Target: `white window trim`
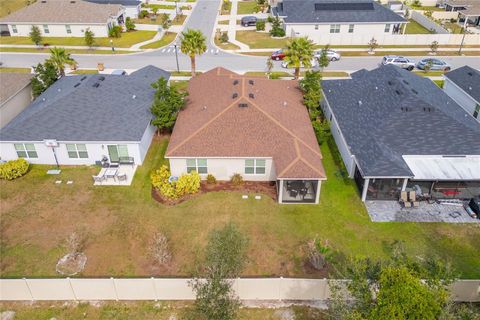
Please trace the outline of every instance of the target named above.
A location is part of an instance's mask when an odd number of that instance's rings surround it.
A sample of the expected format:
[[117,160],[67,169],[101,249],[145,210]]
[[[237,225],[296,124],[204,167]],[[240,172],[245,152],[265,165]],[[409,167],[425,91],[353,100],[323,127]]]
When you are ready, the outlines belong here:
[[[267,166],[266,159],[258,159],[254,158],[256,159],[245,159],[244,172],[245,175],[252,176],[259,176],[266,175],[266,168]],[[253,167],[252,166],[248,166],[248,168],[253,168],[254,171],[254,173],[246,173],[246,167],[247,169],[246,161],[248,160],[253,160],[254,162]],[[258,160],[263,161],[264,161],[264,166],[258,166],[257,163]],[[264,173],[257,173],[257,168],[264,168]]]
[[65,25],[66,32],[67,34],[71,34],[72,33],[71,26],[69,25]]
[[[33,143],[15,143],[14,146],[14,148],[18,158],[31,159],[38,159],[38,153]],[[33,150],[27,150],[26,145],[28,144],[33,146]],[[35,152],[36,156],[37,157],[32,157],[27,153],[29,152]],[[18,152],[24,152],[26,156],[24,157],[20,157],[18,154]],[[17,150],[16,145],[21,146],[22,146],[23,149],[21,150]]]
[[[186,159],[186,170],[189,174],[188,169],[191,168],[195,167],[195,171],[200,175],[208,175],[208,160],[204,158],[188,158],[190,159]],[[199,166],[198,161],[199,160],[205,160],[206,164],[205,166]],[[198,169],[200,168],[198,167],[205,167],[207,172],[205,173],[200,173]],[[195,166],[189,166],[188,163],[189,160],[191,160],[195,161]]]
[[12,31],[12,33],[18,33],[17,25],[11,25]]
[[333,34],[340,33],[341,31],[341,24],[331,24],[330,27],[330,33]]
[[[386,33],[390,33],[391,31],[391,24],[385,24],[384,31]],[[387,28],[388,25],[388,30]]]
[[[66,152],[67,150],[67,155],[69,159],[76,159],[80,160],[83,159],[87,159],[89,158],[88,151],[86,144],[81,144],[71,143],[67,143],[69,144],[65,144]],[[85,151],[81,150],[78,149],[78,145],[84,145],[85,147]],[[79,153],[81,152],[85,152],[87,156],[88,157],[80,157]],[[71,152],[75,152],[77,156],[78,157],[71,157],[69,153]],[[73,145],[75,150],[68,150],[68,145]]]
[[49,34],[50,33],[49,30],[49,26],[47,25],[43,25],[42,28],[43,26],[43,30],[44,34]]
[[348,33],[354,33],[355,27],[355,25],[353,24],[349,24],[348,27]]

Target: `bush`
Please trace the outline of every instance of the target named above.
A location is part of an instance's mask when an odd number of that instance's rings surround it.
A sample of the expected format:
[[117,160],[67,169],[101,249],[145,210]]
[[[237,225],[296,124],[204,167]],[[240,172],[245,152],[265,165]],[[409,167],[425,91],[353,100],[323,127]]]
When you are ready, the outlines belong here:
[[285,35],[285,31],[281,25],[281,22],[279,18],[277,17],[275,17],[272,21],[272,28],[270,32],[271,36],[276,37],[284,37]]
[[217,180],[216,179],[212,174],[208,174],[207,176],[207,180],[206,178],[208,184],[216,184]]
[[172,255],[169,246],[168,239],[163,233],[159,232],[155,233],[151,243],[149,247],[149,254],[153,259],[157,263],[161,265],[166,265],[172,260]]
[[178,197],[188,194],[193,194],[198,192],[200,188],[200,183],[201,179],[199,174],[195,171],[193,171],[189,174],[184,174],[180,176],[178,180],[175,184],[175,190]]
[[170,182],[169,179],[171,175],[170,171],[166,165],[155,171],[151,175],[151,180],[152,186],[160,192],[164,196],[171,199],[175,199],[187,194],[191,194],[199,192],[200,187],[200,175],[194,171],[189,174],[185,174],[179,177],[178,181],[174,182]]
[[2,164],[0,164],[0,178],[3,179],[8,180],[12,180],[22,176],[26,174],[28,170],[29,166],[29,164],[25,159],[21,158],[16,160],[12,160]]
[[138,17],[140,18],[138,19],[142,19],[148,16],[149,14],[150,13],[146,10],[141,10],[139,13]]
[[132,18],[128,17],[126,19],[125,26],[127,31],[131,31],[135,30],[136,27],[134,23],[131,19]]
[[241,185],[243,183],[243,179],[242,175],[238,174],[240,173],[236,173],[231,177],[230,182],[234,185]]
[[223,32],[220,37],[219,39],[221,43],[226,43],[230,40],[229,39],[227,32]]
[[265,29],[265,20],[257,20],[256,25],[256,30],[259,31],[264,31]]
[[110,38],[119,38],[121,37],[122,27],[117,25],[110,28],[108,33]]

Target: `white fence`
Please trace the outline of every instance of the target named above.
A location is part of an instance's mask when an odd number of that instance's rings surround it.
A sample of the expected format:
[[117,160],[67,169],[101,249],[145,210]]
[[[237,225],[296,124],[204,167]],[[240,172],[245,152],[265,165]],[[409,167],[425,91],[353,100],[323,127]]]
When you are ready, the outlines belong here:
[[432,30],[436,32],[434,33],[441,34],[446,34],[450,33],[447,30],[419,12],[415,11],[411,12],[411,18],[415,21],[417,22],[425,28],[429,30]]
[[[373,36],[380,45],[430,45],[433,41],[437,41],[441,45],[461,45],[463,35],[459,34],[406,34],[402,35],[392,34],[356,35],[323,34],[319,35],[309,36],[315,43],[322,45],[328,44],[333,45],[367,45]],[[466,34],[464,44],[467,45],[480,45],[480,34]]]
[[[0,279],[0,301],[57,300],[156,300],[193,300],[195,296],[189,284],[190,279],[140,278],[120,279],[108,278],[104,279],[94,278],[64,278],[60,279]],[[233,280],[233,287],[241,300],[293,300],[302,301],[325,300],[329,298],[330,292],[327,279],[262,278],[243,278]],[[452,287],[452,291],[455,301],[480,302],[480,280],[462,280],[456,282]]]

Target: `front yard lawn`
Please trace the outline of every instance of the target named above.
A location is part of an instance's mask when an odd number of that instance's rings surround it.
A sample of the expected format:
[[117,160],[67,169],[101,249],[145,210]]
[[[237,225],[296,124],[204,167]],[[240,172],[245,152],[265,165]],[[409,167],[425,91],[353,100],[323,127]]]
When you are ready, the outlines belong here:
[[[111,46],[110,42],[111,38],[115,47],[123,48],[127,48],[137,43],[145,41],[153,38],[157,31],[141,31],[123,32],[120,38],[95,37],[95,46],[109,47]],[[44,44],[48,44],[51,46],[85,46],[85,41],[83,37],[43,37],[42,42]],[[2,36],[0,39],[0,43],[4,45],[10,44],[13,45],[32,45],[34,44],[29,37],[8,37]]]
[[244,43],[252,49],[269,48],[284,48],[289,38],[279,39],[275,39],[271,37],[269,33],[260,32],[252,31],[236,31],[236,40]]
[[22,68],[4,67],[0,67],[0,73],[32,73],[32,69],[30,68]]
[[246,14],[251,14],[255,13],[255,10],[257,6],[257,3],[254,1],[239,1],[238,3],[237,14],[241,14],[239,15]]
[[409,19],[409,23],[406,26],[405,30],[405,34],[431,34],[432,32],[414,20],[413,19]]
[[145,45],[140,48],[143,49],[155,49],[163,47],[171,43],[175,40],[177,33],[173,32],[166,32],[160,40]]
[[[163,158],[168,142],[167,138],[155,138],[143,166],[138,168],[131,187],[106,186],[94,187],[91,176],[99,172],[98,167],[63,167],[60,176],[47,175],[46,170],[52,167],[35,165],[27,175],[14,181],[0,181],[1,220],[0,267],[2,277],[40,277],[55,276],[55,265],[58,259],[66,253],[64,243],[66,236],[75,230],[82,230],[87,236],[85,253],[89,259],[81,276],[117,276],[188,275],[192,273],[198,254],[205,244],[207,235],[211,229],[233,220],[250,239],[249,260],[244,275],[315,276],[304,265],[303,247],[306,241],[318,235],[322,239],[327,239],[338,255],[337,262],[344,256],[367,256],[374,259],[384,257],[389,253],[389,244],[394,240],[403,240],[408,253],[415,256],[434,254],[449,261],[467,278],[480,278],[479,226],[441,223],[374,223],[370,221],[353,182],[342,178],[327,144],[322,145],[323,161],[328,179],[322,186],[320,205],[280,205],[265,195],[261,200],[242,199],[242,193],[230,192],[214,192],[199,196],[173,207],[166,207],[151,199],[150,171],[168,162]],[[152,264],[147,249],[154,233],[159,231],[164,232],[169,239],[174,259],[169,267],[160,267]],[[63,180],[62,184],[56,185],[54,180]],[[72,180],[74,184],[66,185],[66,180]]]

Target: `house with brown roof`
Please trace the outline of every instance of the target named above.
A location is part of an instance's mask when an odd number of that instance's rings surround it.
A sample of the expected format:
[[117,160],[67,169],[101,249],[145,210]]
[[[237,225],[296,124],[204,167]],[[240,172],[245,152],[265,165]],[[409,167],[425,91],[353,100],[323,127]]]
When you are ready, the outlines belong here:
[[29,73],[18,73],[0,72],[0,128],[2,128],[27,107],[32,100],[32,92],[31,81],[32,75]]
[[81,0],[39,0],[34,3],[27,6],[5,17],[0,19],[0,24],[1,30],[9,29],[6,33],[12,36],[21,36],[28,37],[31,30],[32,26],[38,26],[43,37],[83,37],[87,29],[93,32],[96,37],[107,37],[109,29],[116,25],[123,25],[125,20],[125,8],[119,4],[101,4],[89,2]]
[[280,81],[257,77],[243,76],[222,68],[217,68],[191,79],[188,90],[189,96],[187,104],[179,114],[166,153],[173,177],[195,170],[204,178],[210,173],[218,180],[228,180],[235,174],[241,174],[246,181],[270,181],[276,184],[279,203],[318,203],[320,194],[321,182],[327,178],[322,164],[322,156],[306,109],[302,102],[302,94],[298,87],[298,81]]

